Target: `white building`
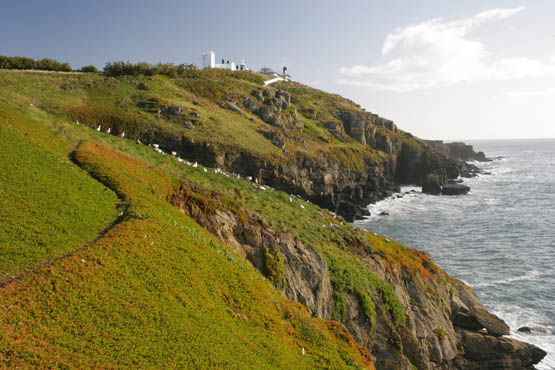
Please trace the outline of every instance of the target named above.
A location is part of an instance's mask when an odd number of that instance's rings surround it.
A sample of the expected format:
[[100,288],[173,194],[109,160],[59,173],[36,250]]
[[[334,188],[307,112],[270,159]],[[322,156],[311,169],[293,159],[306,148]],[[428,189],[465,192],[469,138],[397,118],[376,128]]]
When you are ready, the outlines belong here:
[[234,62],[230,62],[229,60],[226,61],[222,58],[221,63],[217,64],[214,51],[210,51],[208,52],[204,52],[201,54],[202,58],[202,68],[213,68],[233,70],[247,70],[246,65],[244,59],[240,65],[236,65]]

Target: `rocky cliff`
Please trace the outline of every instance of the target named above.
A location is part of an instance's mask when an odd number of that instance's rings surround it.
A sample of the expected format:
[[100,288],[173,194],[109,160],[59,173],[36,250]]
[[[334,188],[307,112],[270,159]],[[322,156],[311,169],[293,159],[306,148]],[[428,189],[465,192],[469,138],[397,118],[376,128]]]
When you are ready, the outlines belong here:
[[[330,101],[318,102],[329,96],[299,84],[282,84],[277,88],[269,87],[251,90],[249,95],[225,96],[219,103],[219,108],[229,110],[241,116],[253,115],[265,123],[257,130],[268,140],[283,151],[283,157],[264,157],[234,145],[213,141],[208,138],[196,139],[184,134],[178,139],[161,135],[143,140],[157,143],[167,152],[174,151],[182,157],[211,166],[218,166],[245,176],[253,177],[259,182],[306,198],[323,207],[338,213],[351,221],[364,215],[366,205],[392,194],[400,184],[415,184],[422,185],[426,176],[432,174],[439,176],[442,184],[459,175],[466,167],[442,145],[433,146],[398,129],[393,122],[366,111],[346,99],[336,97]],[[148,107],[180,121],[186,121],[187,127],[192,127],[190,117],[186,117],[178,107],[152,104]],[[308,132],[304,122],[318,125],[318,131]],[[147,103],[140,103],[139,107],[145,107]]]
[[[243,255],[287,297],[304,304],[313,316],[339,320],[360,345],[364,346],[375,356],[377,369],[459,369],[529,369],[546,355],[540,348],[503,336],[509,334],[509,328],[502,320],[486,311],[472,290],[461,282],[451,278],[437,267],[427,255],[395,245],[417,263],[412,265],[398,265],[399,255],[393,260],[389,252],[370,241],[366,232],[360,231],[345,244],[360,264],[376,274],[376,278],[391,289],[370,288],[362,292],[356,289],[340,292],[335,274],[336,258],[316,249],[290,234],[276,231],[263,219],[250,216],[246,210],[220,206],[227,203],[221,194],[201,194],[183,184],[172,195],[170,202]],[[367,303],[360,295],[369,295],[375,315],[369,317]],[[342,314],[337,313],[338,301],[344,305]],[[395,301],[399,304],[399,312],[394,311]],[[340,241],[342,235],[338,232],[335,238]],[[386,238],[389,245],[394,242]]]
[[[182,184],[170,198],[170,202],[243,255],[287,297],[304,304],[313,316],[340,320],[347,331],[376,358],[376,367],[382,369],[530,369],[545,356],[545,352],[534,346],[503,336],[509,334],[509,328],[501,319],[486,311],[472,290],[461,282],[451,278],[437,267],[426,254],[403,247],[385,237],[373,236],[366,232],[350,232],[347,238],[338,231],[333,236],[338,246],[348,249],[356,258],[356,263],[376,276],[373,286],[342,289],[337,278],[339,258],[312,246],[291,234],[275,231],[264,219],[251,216],[246,210],[222,206],[228,203],[220,193],[202,194]],[[399,252],[393,252],[380,246],[380,242],[390,244]],[[398,263],[405,258],[412,263]],[[355,281],[356,276],[348,276]]]

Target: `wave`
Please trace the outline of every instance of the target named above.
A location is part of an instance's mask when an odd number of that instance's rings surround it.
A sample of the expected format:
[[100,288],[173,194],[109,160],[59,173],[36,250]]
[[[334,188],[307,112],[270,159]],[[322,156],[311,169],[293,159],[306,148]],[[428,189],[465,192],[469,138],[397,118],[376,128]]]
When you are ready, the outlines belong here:
[[522,275],[505,279],[502,279],[484,282],[475,283],[471,284],[466,283],[473,288],[480,287],[489,287],[498,285],[503,284],[508,284],[513,283],[519,281],[523,281],[536,280],[540,277],[540,273],[533,269]]
[[[535,367],[539,370],[551,370],[555,369],[555,326],[547,324],[551,321],[546,315],[529,307],[520,307],[516,305],[506,304],[499,304],[488,308],[491,312],[504,319],[511,329],[511,337],[537,346],[547,352],[547,356]],[[517,329],[524,326],[535,327],[541,327],[546,329],[550,334],[537,335],[518,332]]]

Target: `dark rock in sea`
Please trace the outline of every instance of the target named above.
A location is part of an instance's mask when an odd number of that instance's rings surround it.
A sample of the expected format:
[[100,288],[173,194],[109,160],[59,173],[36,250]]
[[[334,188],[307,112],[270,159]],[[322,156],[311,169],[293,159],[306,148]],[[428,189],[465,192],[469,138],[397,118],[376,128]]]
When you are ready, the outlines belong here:
[[460,195],[468,193],[470,191],[470,187],[460,184],[446,184],[442,186],[442,191],[441,191],[443,195]]
[[460,330],[456,330],[461,339],[461,343],[464,348],[464,354],[462,358],[458,359],[456,368],[467,369],[533,369],[532,365],[538,363],[547,353],[536,346],[521,342],[514,339],[504,337],[498,338],[485,334]]
[[378,215],[381,216],[386,216],[391,215],[387,212],[383,211]]
[[440,176],[436,174],[429,174],[425,176],[422,186],[422,192],[424,193],[431,194],[436,195],[434,194],[439,194],[441,191],[442,180]]
[[549,330],[543,327],[532,327],[524,326],[519,328],[518,327],[517,331],[520,332],[532,334],[536,334],[545,335],[550,334]]

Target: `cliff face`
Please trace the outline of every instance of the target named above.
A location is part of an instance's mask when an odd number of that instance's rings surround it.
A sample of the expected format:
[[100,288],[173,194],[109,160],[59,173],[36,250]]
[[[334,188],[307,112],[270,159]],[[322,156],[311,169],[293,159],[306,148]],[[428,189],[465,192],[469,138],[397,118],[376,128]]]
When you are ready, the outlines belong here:
[[[398,129],[393,122],[361,109],[345,99],[330,103],[323,102],[315,108],[307,108],[305,93],[314,91],[304,86],[283,84],[280,89],[268,88],[251,90],[249,96],[226,97],[234,102],[220,103],[220,107],[228,109],[241,115],[252,114],[267,124],[260,132],[275,145],[283,149],[284,157],[264,157],[237,147],[221,143],[195,139],[184,135],[178,140],[160,136],[153,139],[166,151],[174,151],[182,157],[211,166],[218,166],[245,176],[250,176],[265,184],[303,197],[352,221],[364,215],[366,205],[392,194],[400,184],[422,184],[428,174],[439,174],[442,183],[459,176],[462,165],[455,159],[433,148],[424,142]],[[321,123],[319,137],[306,133],[304,121]],[[314,151],[306,150],[314,146]]]
[[483,152],[475,152],[472,145],[469,145],[462,142],[458,142],[446,143],[440,140],[426,140],[426,143],[438,151],[456,160],[463,161],[478,161],[483,162],[488,160]]
[[[535,346],[502,336],[509,334],[509,328],[501,319],[486,311],[472,290],[461,282],[453,279],[434,265],[430,258],[420,252],[404,250],[419,263],[417,269],[395,263],[385,249],[381,250],[366,241],[364,236],[355,237],[346,246],[361,264],[376,274],[375,278],[392,288],[376,293],[370,289],[362,293],[370,296],[375,316],[368,317],[368,303],[361,299],[361,292],[356,290],[340,292],[335,275],[336,258],[303,242],[291,234],[275,231],[264,219],[251,217],[244,209],[239,211],[221,207],[213,212],[207,212],[211,202],[220,204],[224,201],[220,195],[212,194],[210,201],[199,201],[199,195],[183,184],[170,198],[171,203],[244,256],[288,298],[303,303],[314,317],[340,320],[347,331],[376,358],[377,369],[451,369],[528,369],[545,357],[545,352]],[[343,305],[343,312],[338,316],[338,303]],[[402,314],[394,311],[396,301]]]

